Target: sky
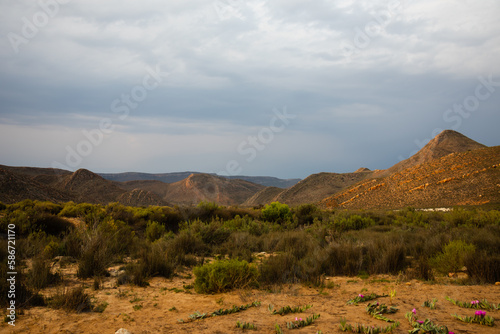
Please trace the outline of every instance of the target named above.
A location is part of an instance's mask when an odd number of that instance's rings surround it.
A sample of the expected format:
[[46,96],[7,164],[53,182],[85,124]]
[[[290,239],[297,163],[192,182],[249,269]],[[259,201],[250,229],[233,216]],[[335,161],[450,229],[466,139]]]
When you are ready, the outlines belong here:
[[412,155],[443,129],[452,129],[488,146],[500,145],[500,2],[496,0],[418,0],[365,1],[229,0],[118,1],[74,0],[2,0],[0,8],[0,164],[15,166],[53,167],[71,170],[86,168],[95,172],[110,173],[130,171],[157,173],[194,171],[233,175],[273,176],[283,178],[303,178],[318,172],[351,172],[361,167],[384,169]]

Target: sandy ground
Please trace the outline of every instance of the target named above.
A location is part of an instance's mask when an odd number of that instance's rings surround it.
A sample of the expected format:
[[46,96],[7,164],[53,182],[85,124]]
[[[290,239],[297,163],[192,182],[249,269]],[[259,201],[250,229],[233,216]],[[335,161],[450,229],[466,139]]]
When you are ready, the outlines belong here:
[[[344,317],[352,324],[358,322],[369,325],[386,326],[385,322],[374,319],[365,313],[366,302],[359,305],[346,305],[347,301],[361,293],[366,295],[371,293],[386,294],[395,289],[397,293],[392,304],[399,308],[398,313],[387,316],[402,323],[393,333],[408,333],[410,326],[403,314],[416,308],[419,319],[429,318],[437,324],[445,325],[455,333],[476,333],[487,334],[500,333],[500,311],[487,312],[499,322],[493,327],[463,323],[453,318],[450,314],[473,315],[475,310],[460,308],[445,300],[446,296],[463,301],[486,299],[490,302],[500,303],[500,285],[465,286],[454,284],[448,279],[439,284],[432,284],[416,281],[397,283],[396,277],[384,276],[371,277],[367,279],[340,277],[331,277],[326,280],[328,287],[322,290],[298,285],[288,285],[274,291],[248,290],[212,295],[199,295],[184,286],[194,283],[194,278],[188,271],[171,280],[157,278],[151,279],[149,287],[143,288],[128,285],[116,287],[116,278],[106,278],[101,289],[96,291],[92,289],[92,280],[83,281],[86,289],[99,303],[106,302],[108,306],[103,313],[70,313],[45,307],[37,307],[28,310],[17,319],[15,328],[3,322],[0,327],[0,333],[113,333],[122,327],[135,334],[168,333],[243,333],[235,327],[237,321],[253,323],[258,327],[256,331],[244,330],[251,333],[275,333],[274,324],[280,324],[285,333],[316,333],[319,329],[324,333],[341,333],[339,326],[340,317]],[[238,305],[248,304],[260,300],[261,306],[234,314],[209,318],[187,323],[178,323],[179,319],[189,320],[189,315],[196,311],[209,312]],[[268,304],[273,304],[276,309],[287,305],[294,306],[313,304],[312,308],[303,313],[282,316],[269,314]],[[313,325],[297,330],[286,330],[286,322],[298,317],[305,318],[313,313],[322,315]],[[83,283],[75,279],[74,272],[68,269],[65,273],[65,284],[72,287]],[[423,301],[438,298],[437,307],[434,311],[422,306]],[[377,300],[382,303],[390,304],[390,297],[385,297]],[[54,288],[48,288],[42,292],[48,296],[54,292]]]

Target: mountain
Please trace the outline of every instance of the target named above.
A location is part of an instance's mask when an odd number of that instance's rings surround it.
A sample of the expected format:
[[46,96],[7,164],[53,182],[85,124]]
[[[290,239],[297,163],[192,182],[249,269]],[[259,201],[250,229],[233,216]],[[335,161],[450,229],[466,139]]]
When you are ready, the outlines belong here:
[[230,179],[238,179],[243,180],[268,187],[272,187],[283,188],[283,189],[291,187],[301,181],[301,179],[282,179],[274,177],[252,176],[221,176]]
[[256,206],[275,201],[295,206],[300,204],[317,202],[328,196],[332,195],[353,184],[370,176],[372,172],[366,168],[353,173],[320,173],[311,175],[288,189],[281,189],[279,192],[277,188],[272,188],[261,191],[245,202],[245,205],[252,206]]
[[164,182],[165,183],[172,183],[177,182],[183,180],[187,178],[192,174],[197,174],[197,172],[185,172],[163,173],[150,173],[128,172],[123,173],[99,173],[100,176],[110,181],[120,182],[137,181],[151,181],[151,180]]
[[101,203],[105,204],[116,201],[119,196],[120,196],[127,192],[113,183],[90,171],[85,169],[79,169],[72,174],[63,177],[57,185],[58,188],[73,195],[77,202]]
[[328,208],[359,209],[397,209],[410,206],[418,208],[445,207],[460,205],[500,204],[500,146],[483,148],[459,153],[454,153],[413,166],[391,174],[385,177],[368,179],[321,201],[322,206]]
[[378,177],[385,176],[398,172],[405,169],[443,157],[452,153],[458,153],[483,148],[487,147],[486,146],[475,141],[458,132],[451,130],[444,130],[433,139],[414,155],[407,159],[400,162],[388,169],[377,174]]
[[5,169],[0,167],[0,201],[4,203],[11,204],[27,199],[56,202],[68,201],[72,198],[70,195],[65,193],[32,179],[24,174],[17,174],[10,168]]
[[169,204],[156,194],[149,191],[144,190],[140,189],[133,189],[133,190],[122,194],[118,197],[116,201],[124,205],[137,207],[140,206],[147,206],[151,205],[162,206],[166,206]]
[[238,205],[244,202],[254,194],[264,188],[264,186],[255,184],[250,182],[238,179],[231,180],[218,176],[210,174],[191,174],[189,177],[183,180],[169,185],[167,196],[163,198],[170,202],[174,202],[177,204],[196,204],[202,201],[206,201],[215,202],[222,205]]
[[[147,173],[127,172],[125,173],[100,173],[99,175],[108,180],[117,182],[140,181],[160,181],[166,183],[173,183],[184,180],[192,174],[208,174],[217,176],[217,174],[208,173],[190,172],[163,173],[153,174]],[[301,180],[299,179],[282,179],[274,177],[258,176],[220,176],[231,180],[238,179],[266,186],[285,188],[291,187]]]
[[[215,202],[221,205],[257,206],[277,201],[294,206],[307,203],[317,203],[327,208],[370,209],[396,209],[408,206],[427,207],[496,203],[500,203],[500,147],[487,147],[455,131],[447,130],[439,134],[413,156],[385,170],[371,171],[364,167],[352,173],[320,173],[311,175],[303,180],[288,180],[266,177],[248,177],[244,176],[226,177],[213,174],[193,173],[174,173],[158,174],[136,173],[106,174],[107,179],[88,170],[82,169],[73,172],[49,168],[13,167],[0,165],[0,202],[11,203],[26,199],[47,200],[56,202],[73,201],[105,204],[116,201],[129,205],[139,206],[152,205],[190,205],[205,201]],[[112,181],[108,178],[124,181]]]
[[255,207],[262,206],[271,202],[276,201],[277,196],[282,192],[283,192],[283,188],[273,187],[266,187],[259,191],[242,203],[242,206],[249,207]]

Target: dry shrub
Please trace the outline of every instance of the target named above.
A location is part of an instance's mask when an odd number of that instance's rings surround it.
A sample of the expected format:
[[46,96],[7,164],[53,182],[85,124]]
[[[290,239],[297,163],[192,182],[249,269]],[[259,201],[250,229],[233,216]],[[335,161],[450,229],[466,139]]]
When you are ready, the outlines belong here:
[[144,286],[148,285],[147,280],[152,277],[159,276],[167,278],[171,278],[175,272],[175,265],[167,256],[165,244],[161,242],[156,242],[152,244],[146,244],[139,250],[137,262],[129,264],[126,269],[127,274],[131,279],[132,283],[139,286]]
[[265,286],[269,286],[277,284],[294,283],[299,282],[302,275],[302,269],[297,259],[290,254],[279,254],[270,257],[259,266],[259,282]]
[[42,289],[59,280],[59,275],[51,273],[50,261],[44,258],[42,255],[33,258],[32,267],[27,276],[27,284],[31,287],[36,290]]
[[63,309],[67,311],[73,311],[78,313],[85,312],[89,312],[93,310],[93,306],[91,301],[91,297],[84,290],[83,286],[69,290],[65,289],[53,296],[49,302],[49,306],[56,309]]
[[480,283],[495,283],[500,281],[500,254],[489,254],[483,251],[467,257],[465,261],[465,265],[467,269],[467,272],[471,280]]

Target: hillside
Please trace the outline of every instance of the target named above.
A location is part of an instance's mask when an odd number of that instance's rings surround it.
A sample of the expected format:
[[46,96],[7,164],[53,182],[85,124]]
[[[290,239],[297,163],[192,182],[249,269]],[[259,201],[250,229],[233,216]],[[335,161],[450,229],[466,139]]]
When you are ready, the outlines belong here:
[[72,200],[70,195],[52,188],[29,177],[23,174],[17,174],[12,172],[12,169],[8,170],[0,168],[0,201],[4,203],[9,204],[21,201],[25,199],[29,199],[45,201],[59,202]]
[[160,181],[166,183],[172,183],[177,182],[183,180],[187,178],[192,174],[197,174],[197,172],[184,172],[162,173],[150,173],[128,172],[123,173],[99,173],[100,176],[107,180],[117,182],[142,181]]
[[282,188],[283,189],[291,187],[297,184],[302,179],[282,179],[274,177],[252,176],[221,176],[232,180],[237,179],[244,180],[250,182],[268,187]]
[[255,207],[262,206],[271,202],[276,201],[277,196],[282,192],[283,192],[283,188],[271,187],[267,187],[259,191],[242,203],[242,206],[249,207]]
[[398,163],[386,170],[377,173],[376,177],[381,177],[390,175],[411,167],[424,163],[429,162],[435,159],[443,157],[452,153],[458,153],[487,147],[471,139],[458,132],[451,130],[444,130],[434,138],[415,154],[409,158]]
[[[269,177],[224,177],[213,174],[191,173],[172,173],[158,174],[136,173],[105,174],[109,178],[128,180],[123,182],[110,181],[90,171],[83,169],[73,172],[56,169],[0,166],[0,201],[10,203],[26,199],[48,200],[58,202],[69,201],[105,204],[118,201],[128,205],[190,205],[205,201],[215,202],[221,205],[259,206],[277,201],[294,206],[307,203],[319,203],[323,206],[359,209],[380,208],[399,208],[407,206],[422,207],[450,206],[467,204],[500,203],[498,166],[500,159],[498,147],[489,148],[455,131],[447,130],[439,134],[413,156],[385,170],[371,171],[363,167],[352,173],[322,173],[314,174],[299,182],[295,179],[288,180]],[[286,189],[268,185],[292,186]],[[168,183],[161,180],[178,181]]]
[[[108,180],[118,182],[145,181],[160,181],[166,183],[173,183],[184,180],[192,174],[208,174],[218,176],[217,174],[193,172],[160,173],[156,174],[148,173],[127,172],[125,173],[100,173],[99,175]],[[265,186],[284,188],[291,187],[301,180],[299,179],[282,179],[274,177],[260,176],[245,176],[241,175],[237,176],[229,176],[219,175],[221,177],[233,180],[238,179]]]
[[458,153],[454,153],[400,171],[383,178],[376,178],[363,181],[350,188],[321,201],[321,205],[328,208],[363,209],[396,209],[410,206],[419,208],[436,207],[446,207],[458,205],[478,205],[494,203],[500,203],[500,146],[496,146]]
[[168,203],[164,201],[161,197],[151,192],[140,189],[133,189],[133,190],[122,194],[118,197],[116,201],[124,205],[131,206],[147,206],[151,205],[164,206],[168,205]]
[[171,184],[164,199],[169,202],[179,204],[196,204],[202,201],[208,201],[215,202],[222,205],[238,205],[244,202],[254,194],[264,188],[264,186],[255,184],[247,181],[237,179],[231,180],[222,177],[209,174],[193,174],[184,180]]
[[246,206],[257,206],[276,201],[294,206],[306,203],[312,203],[320,201],[326,197],[334,194],[345,188],[362,180],[370,176],[373,173],[367,169],[359,169],[361,170],[353,173],[322,173],[314,174],[299,182],[295,185],[287,189],[271,188],[267,188],[254,195],[243,204]]

